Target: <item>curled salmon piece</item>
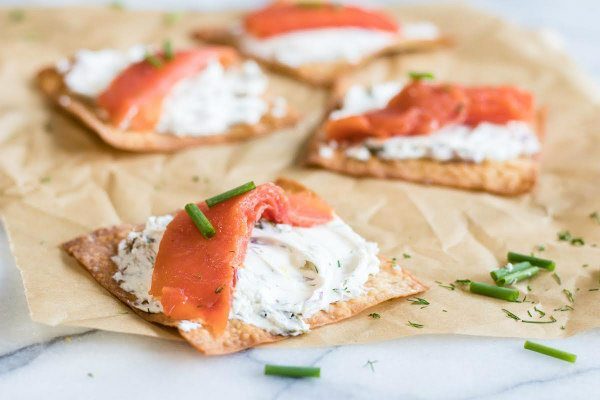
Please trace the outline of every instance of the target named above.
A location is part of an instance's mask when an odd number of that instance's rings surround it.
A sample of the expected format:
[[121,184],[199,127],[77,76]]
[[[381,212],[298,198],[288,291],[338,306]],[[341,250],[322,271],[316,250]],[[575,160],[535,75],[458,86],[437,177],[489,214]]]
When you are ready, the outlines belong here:
[[131,65],[122,72],[112,81],[110,85],[97,99],[98,106],[107,111],[111,123],[119,128],[137,131],[152,130],[158,122],[161,113],[163,100],[175,84],[179,81],[195,74],[204,69],[211,60],[217,59],[225,66],[229,65],[237,59],[237,53],[233,49],[226,47],[214,46],[177,52],[168,60],[163,53],[159,53],[154,56],[154,63],[144,60]]
[[260,10],[248,14],[244,21],[245,30],[254,36],[264,38],[299,30],[341,27],[353,27],[386,31],[395,33],[399,32],[399,25],[391,18],[385,14],[377,11],[364,9],[359,7],[324,3],[277,2]]
[[360,141],[368,137],[383,138],[398,136],[425,135],[440,129],[448,124],[463,124],[475,126],[483,122],[502,124],[515,120],[530,122],[534,121],[536,115],[534,98],[532,94],[521,89],[509,86],[493,87],[486,86],[465,88],[459,85],[441,84],[429,84],[416,80],[404,87],[402,91],[390,100],[385,108],[329,121],[325,125],[326,136],[328,140],[345,141]]
[[536,117],[536,109],[534,96],[529,92],[519,88],[510,86],[491,87],[489,86],[474,87],[466,88],[465,91],[469,99],[469,105],[465,123],[473,126],[483,122],[487,122],[499,124],[504,124],[512,120],[517,120],[529,122],[533,122]]
[[328,222],[333,218],[333,212],[329,206],[315,195],[303,194],[291,188],[286,192],[279,186],[272,183],[264,183],[253,190],[218,204],[209,208],[204,201],[198,205],[216,230],[216,234],[210,239],[204,238],[185,211],[180,211],[168,225],[160,244],[155,263],[150,293],[160,299],[164,314],[176,320],[202,319],[204,326],[208,327],[215,337],[223,333],[227,325],[235,281],[235,270],[243,266],[249,240],[255,223],[262,218],[273,222],[308,227]]

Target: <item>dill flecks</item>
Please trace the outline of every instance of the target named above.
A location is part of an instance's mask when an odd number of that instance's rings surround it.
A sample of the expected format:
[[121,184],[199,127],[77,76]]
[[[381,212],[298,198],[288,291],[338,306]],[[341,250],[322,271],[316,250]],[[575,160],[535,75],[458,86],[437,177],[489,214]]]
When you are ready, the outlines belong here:
[[21,9],[14,9],[9,11],[8,15],[8,19],[12,22],[20,22],[24,20],[25,18],[25,11]]
[[451,283],[448,285],[446,285],[439,281],[435,281],[440,287],[445,288],[449,290],[455,290],[455,285]]
[[456,282],[454,283],[462,285],[467,285],[471,283],[472,281],[469,279],[458,279],[454,281]]
[[424,325],[422,324],[417,323],[409,321],[408,320],[407,326],[408,326],[420,329],[424,327]]
[[550,320],[548,321],[530,320],[521,320],[521,322],[526,323],[540,324],[555,323],[557,320],[552,316],[550,316]]
[[571,245],[579,247],[585,245],[585,240],[581,237],[575,237],[567,230],[563,230],[565,231],[560,231],[557,235],[558,240],[561,241],[565,241],[570,243]]
[[504,309],[501,310],[506,314],[507,317],[516,320],[514,321],[518,321],[521,319],[518,316],[508,310]]
[[589,214],[589,218],[593,220],[597,223],[600,224],[600,213],[597,211],[595,211]]
[[372,313],[368,314],[368,316],[374,319],[380,319],[381,317],[382,316],[378,313]]
[[570,303],[574,303],[574,299],[572,293],[567,289],[563,289],[563,291],[562,291],[565,295]]
[[367,367],[367,366],[372,370],[370,371],[374,372],[374,364],[378,362],[378,360],[368,360],[363,366],[363,367]]
[[546,249],[544,245],[540,244],[535,246],[535,249],[540,252],[545,251],[545,249]]
[[554,309],[554,311],[570,311],[574,310],[574,308],[568,305],[565,305],[559,308]]
[[556,273],[553,273],[552,276],[559,286],[560,285],[562,284],[561,279]]
[[533,306],[535,307],[533,308],[535,312],[536,312],[540,315],[539,318],[541,318],[545,316],[545,312],[542,311],[537,308],[537,306]]
[[403,258],[407,259],[411,258],[411,255],[407,253],[403,253]]
[[406,299],[413,305],[420,305],[422,306],[421,309],[426,307],[431,304],[426,300],[425,299],[416,297],[417,298],[412,298]]

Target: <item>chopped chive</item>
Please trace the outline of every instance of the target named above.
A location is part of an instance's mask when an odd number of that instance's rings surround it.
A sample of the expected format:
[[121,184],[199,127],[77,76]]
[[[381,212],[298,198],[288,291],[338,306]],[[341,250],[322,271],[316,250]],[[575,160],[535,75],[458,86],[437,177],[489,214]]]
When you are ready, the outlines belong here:
[[380,319],[381,317],[382,316],[378,313],[372,313],[368,314],[368,316],[374,319]]
[[412,327],[420,329],[424,327],[424,325],[422,324],[416,323],[409,321],[408,321],[407,325]]
[[524,346],[525,349],[529,350],[560,359],[569,362],[574,363],[578,357],[574,354],[570,353],[557,349],[537,343],[529,341],[525,341]]
[[298,378],[309,377],[313,377],[317,378],[320,377],[320,367],[313,367],[291,366],[286,366],[266,364],[264,370],[264,375],[272,375],[290,377]]
[[165,40],[163,44],[163,49],[165,60],[169,61],[173,59],[174,58],[174,54],[171,41],[169,40]]
[[256,187],[253,181],[249,182],[213,197],[206,200],[206,204],[210,207],[212,207],[220,203],[239,195],[243,194],[252,190],[256,188]]
[[539,272],[540,268],[533,266],[532,267],[519,271],[508,274],[501,278],[496,281],[497,285],[509,285],[522,280],[530,278],[535,275]]
[[519,291],[516,289],[501,287],[496,286],[480,282],[471,282],[469,286],[470,292],[486,296],[491,297],[502,299],[508,301],[517,301],[519,296]]
[[434,74],[430,72],[422,72],[412,71],[408,73],[408,75],[411,80],[415,80],[417,81],[425,79],[431,80],[435,79]]
[[214,236],[216,232],[214,228],[208,219],[195,203],[190,203],[185,205],[185,210],[192,220],[194,224],[198,229],[204,237],[208,239]]
[[149,63],[152,67],[157,68],[161,68],[163,65],[162,61],[155,55],[148,52],[147,52],[144,57],[145,61]]
[[508,252],[507,258],[509,262],[513,263],[528,262],[533,266],[546,269],[550,271],[554,271],[555,267],[555,262],[550,260],[540,258],[521,254],[513,252]]
[[496,270],[489,272],[492,278],[496,283],[500,279],[509,274],[525,270],[530,268],[533,266],[529,262],[525,261],[526,262],[522,262],[512,265],[503,267]]

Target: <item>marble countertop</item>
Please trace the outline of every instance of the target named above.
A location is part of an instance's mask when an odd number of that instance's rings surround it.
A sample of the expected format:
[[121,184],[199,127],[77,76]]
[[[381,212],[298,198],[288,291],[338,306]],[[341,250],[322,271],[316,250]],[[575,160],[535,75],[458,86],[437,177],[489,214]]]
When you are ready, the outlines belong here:
[[[4,231],[0,230],[0,398],[13,399],[46,398],[51,399],[163,398],[178,395],[246,399],[369,398],[428,399],[509,399],[517,398],[584,399],[597,397],[600,392],[600,329],[565,339],[544,342],[577,354],[578,362],[572,364],[523,350],[523,339],[504,339],[458,336],[421,336],[374,344],[311,349],[255,349],[231,356],[211,358],[201,357],[186,344],[121,334],[62,327],[49,327],[30,321],[19,273],[12,260]],[[560,1],[475,0],[470,3],[532,28],[545,30],[549,36],[564,42],[565,48],[585,70],[600,81],[600,32],[594,0],[579,1],[575,7],[572,2]],[[310,365],[319,365],[322,370],[322,378],[298,380],[263,376],[264,363]],[[261,2],[233,0],[218,2],[185,0],[173,1],[154,1],[151,6],[204,9],[249,6]],[[83,1],[30,0],[18,1],[0,0],[0,6],[56,5]],[[124,1],[127,6],[147,6],[143,0]],[[86,3],[107,4],[102,0],[94,0]]]

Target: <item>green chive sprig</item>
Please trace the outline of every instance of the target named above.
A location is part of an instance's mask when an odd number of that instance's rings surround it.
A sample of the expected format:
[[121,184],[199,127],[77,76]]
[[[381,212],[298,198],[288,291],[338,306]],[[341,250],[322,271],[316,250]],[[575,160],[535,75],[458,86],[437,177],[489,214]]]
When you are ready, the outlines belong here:
[[578,357],[576,355],[568,352],[557,349],[537,343],[529,341],[525,341],[524,346],[525,349],[533,351],[569,362],[574,363]]
[[518,300],[519,295],[519,291],[515,289],[495,286],[481,282],[471,282],[469,285],[469,291],[473,293],[505,300],[514,302]]
[[171,41],[166,39],[163,43],[163,48],[164,56],[165,60],[170,61],[174,58],[174,53]]
[[320,377],[320,367],[313,367],[291,366],[287,366],[266,364],[264,370],[264,375],[272,375],[299,378],[312,377],[316,378]]
[[185,205],[185,210],[192,220],[194,224],[205,238],[209,239],[214,236],[216,232],[214,228],[208,219],[205,215],[199,208],[196,204],[190,203]]
[[256,188],[253,180],[242,185],[210,198],[206,200],[207,207],[212,207],[220,203],[250,191]]
[[430,72],[422,72],[412,71],[408,73],[408,75],[411,80],[415,80],[418,81],[426,79],[431,80],[435,79],[434,74]]
[[499,280],[512,273],[516,273],[531,268],[533,265],[528,262],[518,262],[520,263],[513,264],[511,269],[506,266],[493,271],[490,274],[493,280],[496,282]]
[[555,271],[555,261],[540,258],[513,252],[508,252],[507,258],[509,263],[516,263],[527,262],[534,266],[545,269],[549,271]]
[[510,285],[516,282],[526,279],[530,278],[535,275],[541,270],[537,267],[533,265],[532,267],[519,271],[510,273],[504,276],[497,281],[496,280],[497,285],[505,286],[506,285]]

